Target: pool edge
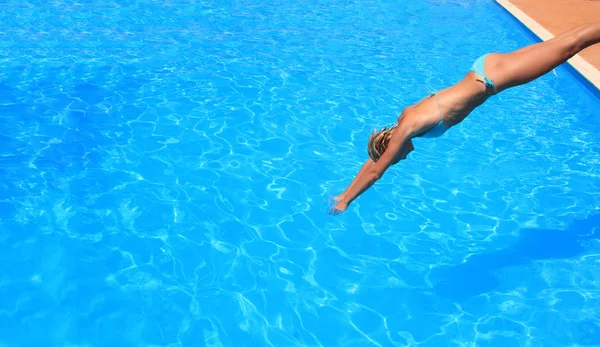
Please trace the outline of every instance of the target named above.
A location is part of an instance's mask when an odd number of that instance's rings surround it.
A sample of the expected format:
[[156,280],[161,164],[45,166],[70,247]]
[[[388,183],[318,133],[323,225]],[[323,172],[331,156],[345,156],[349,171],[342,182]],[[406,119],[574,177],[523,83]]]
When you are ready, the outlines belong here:
[[[512,4],[509,0],[495,0],[495,2],[505,9],[508,12],[516,19],[521,22],[524,26],[542,41],[547,41],[555,36],[551,33],[540,24],[534,20],[516,6]],[[600,92],[600,71],[579,55],[577,55],[567,61],[567,62],[582,78],[590,84],[590,87],[594,88],[596,92]]]

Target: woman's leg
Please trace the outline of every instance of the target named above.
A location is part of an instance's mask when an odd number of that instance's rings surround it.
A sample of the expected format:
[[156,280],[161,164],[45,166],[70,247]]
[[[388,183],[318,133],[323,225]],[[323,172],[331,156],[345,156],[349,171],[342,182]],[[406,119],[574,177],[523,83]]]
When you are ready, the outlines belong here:
[[579,26],[568,31],[547,41],[535,44],[507,54],[490,54],[485,63],[485,74],[495,82],[496,92],[527,83],[540,77],[562,64],[585,48],[600,42],[600,22]]
[[[525,52],[534,48],[535,48],[547,42],[540,42],[534,44],[523,47],[512,52],[510,53],[512,54]],[[579,26],[571,28],[567,31],[560,34],[560,36],[569,36],[574,33],[580,30],[584,26]]]

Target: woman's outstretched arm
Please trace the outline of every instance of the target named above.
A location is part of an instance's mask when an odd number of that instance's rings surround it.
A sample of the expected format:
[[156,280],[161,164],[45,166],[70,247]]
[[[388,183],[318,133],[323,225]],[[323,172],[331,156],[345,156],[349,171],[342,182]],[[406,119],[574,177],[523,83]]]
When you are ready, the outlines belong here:
[[348,187],[343,193],[339,195],[334,198],[334,201],[338,201],[343,199],[351,188],[358,182],[361,176],[370,170],[375,163],[370,157],[363,165],[362,167],[359,171],[356,176]]
[[393,164],[397,163],[402,149],[408,140],[413,136],[415,127],[413,126],[406,126],[404,121],[403,126],[399,126],[394,132],[385,151],[382,156],[367,169],[363,166],[364,171],[361,174],[360,172],[340,199],[331,210],[330,214],[336,215],[341,213],[346,210],[350,203],[353,201],[382,177],[385,171]]

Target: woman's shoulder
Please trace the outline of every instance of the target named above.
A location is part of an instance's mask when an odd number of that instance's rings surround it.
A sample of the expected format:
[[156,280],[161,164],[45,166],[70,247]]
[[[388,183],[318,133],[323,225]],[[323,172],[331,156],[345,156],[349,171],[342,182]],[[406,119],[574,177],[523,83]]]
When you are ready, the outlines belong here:
[[430,123],[428,115],[424,115],[422,111],[409,106],[404,109],[398,118],[397,122],[398,128],[402,129],[402,132],[405,133],[411,137],[409,134],[413,135],[419,133],[422,128],[431,126],[428,124]]

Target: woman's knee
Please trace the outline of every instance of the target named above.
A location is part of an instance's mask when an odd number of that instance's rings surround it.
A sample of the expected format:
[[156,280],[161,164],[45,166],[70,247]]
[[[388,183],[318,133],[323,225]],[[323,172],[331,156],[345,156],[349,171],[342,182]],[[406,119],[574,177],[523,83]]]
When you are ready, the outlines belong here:
[[600,41],[600,23],[595,23],[593,24],[589,24],[584,26],[573,35],[571,39],[572,41],[570,46],[571,54],[574,55],[578,53],[582,50]]
[[568,42],[565,50],[566,58],[572,57],[573,56],[583,49],[583,45],[584,45],[582,36],[578,34],[572,36]]
[[559,51],[563,54],[562,55],[561,59],[565,60],[569,59],[581,51],[585,46],[585,37],[578,32],[563,39],[561,43],[563,48]]

